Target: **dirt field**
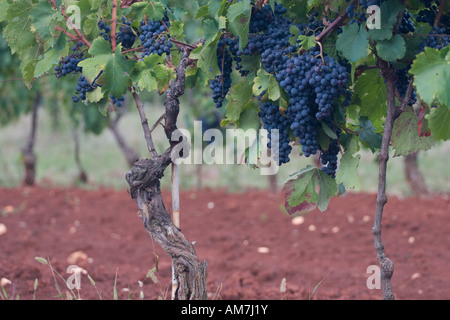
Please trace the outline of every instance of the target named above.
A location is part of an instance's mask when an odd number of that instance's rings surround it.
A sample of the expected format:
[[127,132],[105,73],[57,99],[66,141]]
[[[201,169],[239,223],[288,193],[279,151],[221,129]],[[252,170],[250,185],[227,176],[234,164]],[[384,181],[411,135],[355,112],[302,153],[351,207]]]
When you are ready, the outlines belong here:
[[[312,299],[381,299],[381,290],[368,290],[366,283],[368,266],[377,264],[371,231],[376,196],[371,194],[350,194],[331,201],[329,210],[325,213],[313,212],[301,219],[294,220],[281,211],[282,201],[280,196],[267,192],[255,191],[239,194],[206,190],[201,192],[183,192],[181,196],[181,228],[188,240],[194,241],[198,256],[208,261],[208,290],[212,299],[308,299],[315,286],[325,277],[313,295]],[[0,276],[13,282],[4,288],[9,297],[19,295],[21,299],[33,299],[33,283],[38,279],[36,299],[59,299],[51,268],[36,261],[35,256],[49,258],[56,271],[66,279],[70,276],[66,271],[69,265],[75,264],[86,269],[97,286],[92,285],[86,275],[82,275],[79,295],[84,299],[99,299],[98,290],[104,299],[112,299],[116,274],[119,299],[139,299],[139,283],[157,263],[156,284],[149,278],[145,279],[142,289],[145,299],[170,298],[171,263],[167,255],[148,236],[137,213],[137,206],[127,193],[108,190],[89,191],[74,189],[17,188],[13,189],[0,189],[0,223],[6,227],[6,232],[0,236]],[[389,197],[384,217],[383,238],[387,254],[396,265],[392,283],[397,299],[450,299],[450,220],[450,197],[438,197],[427,199]],[[284,277],[288,290],[283,294],[279,288]],[[59,287],[62,293],[66,293],[65,283],[59,279]],[[166,204],[170,204],[170,195],[165,193]]]

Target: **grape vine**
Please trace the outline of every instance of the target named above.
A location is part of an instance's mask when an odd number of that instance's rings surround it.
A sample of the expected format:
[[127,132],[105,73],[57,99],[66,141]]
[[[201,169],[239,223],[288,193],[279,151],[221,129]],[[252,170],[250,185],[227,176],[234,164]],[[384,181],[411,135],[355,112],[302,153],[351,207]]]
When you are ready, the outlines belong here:
[[[53,75],[59,80],[71,81],[74,89],[73,101],[94,105],[104,114],[122,106],[128,93],[136,103],[151,159],[139,163],[145,169],[158,167],[159,171],[150,173],[158,177],[173,160],[168,156],[177,143],[170,140],[170,148],[160,155],[154,148],[152,132],[163,119],[166,138],[176,131],[180,100],[187,83],[196,90],[202,88],[208,91],[211,106],[226,109],[221,124],[252,129],[266,128],[269,132],[269,146],[278,165],[290,163],[295,150],[306,157],[316,155],[321,158],[311,166],[292,175],[285,188],[287,211],[293,214],[308,208],[318,207],[322,211],[326,210],[330,198],[348,188],[357,188],[360,184],[357,174],[359,159],[358,153],[363,147],[379,153],[379,184],[375,221],[373,231],[378,259],[383,268],[383,294],[385,298],[394,298],[389,282],[394,266],[384,253],[381,237],[381,219],[386,197],[386,170],[390,147],[398,156],[429,149],[435,141],[450,139],[448,127],[450,100],[448,93],[449,73],[449,2],[442,0],[399,1],[390,0],[302,1],[225,0],[193,1],[185,4],[189,9],[169,5],[169,1],[92,1],[81,9],[83,23],[79,26],[66,12],[65,2],[21,0],[2,2],[0,20],[5,26],[2,30],[11,50],[19,59],[23,82],[30,88],[37,78]],[[150,130],[141,98],[143,91],[165,95],[165,113]],[[381,8],[381,24],[379,29],[369,29],[367,9],[374,5]],[[149,190],[143,181],[130,181],[134,196],[140,196]],[[151,176],[152,197],[159,194],[159,180]]]

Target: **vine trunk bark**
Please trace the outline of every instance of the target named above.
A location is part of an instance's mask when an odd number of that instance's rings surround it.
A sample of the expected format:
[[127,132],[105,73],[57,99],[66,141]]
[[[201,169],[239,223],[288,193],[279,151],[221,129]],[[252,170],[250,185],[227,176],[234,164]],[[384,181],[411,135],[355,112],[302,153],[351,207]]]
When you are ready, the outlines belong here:
[[386,82],[387,94],[387,110],[384,130],[381,148],[378,155],[379,167],[378,190],[374,220],[374,224],[372,230],[377,258],[379,262],[381,271],[381,284],[383,300],[395,300],[390,280],[394,271],[394,263],[386,256],[381,236],[382,226],[382,218],[385,204],[387,203],[386,188],[386,177],[387,165],[389,157],[389,147],[391,139],[393,127],[397,114],[397,109],[395,105],[395,73],[388,63],[379,59],[380,69],[382,74]]
[[193,244],[186,239],[179,228],[175,226],[164,204],[160,188],[160,180],[163,176],[165,169],[173,162],[172,158],[181,155],[173,149],[182,141],[172,139],[172,135],[177,129],[177,119],[179,111],[179,97],[183,96],[185,85],[185,71],[190,62],[189,57],[189,51],[185,48],[185,52],[176,70],[176,78],[171,81],[165,93],[165,117],[164,130],[170,145],[160,156],[155,150],[143,105],[139,96],[136,92],[132,92],[140,116],[144,134],[151,157],[147,159],[138,160],[126,175],[126,179],[130,187],[130,194],[136,201],[141,212],[144,227],[154,241],[158,243],[171,257],[173,269],[173,279],[177,286],[174,290],[173,299],[178,300],[207,300],[207,263],[199,260]]

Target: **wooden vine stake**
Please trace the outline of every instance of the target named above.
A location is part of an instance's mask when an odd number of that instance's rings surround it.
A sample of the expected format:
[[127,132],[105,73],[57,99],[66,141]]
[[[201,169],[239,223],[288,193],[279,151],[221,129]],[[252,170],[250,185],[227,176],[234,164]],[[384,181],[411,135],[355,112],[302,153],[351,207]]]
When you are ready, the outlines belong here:
[[[178,164],[172,163],[171,187],[172,199],[172,220],[176,228],[180,229],[180,210],[179,187],[179,179]],[[175,274],[174,266],[172,264],[172,300],[175,300],[176,292],[178,288],[178,282],[177,278]]]

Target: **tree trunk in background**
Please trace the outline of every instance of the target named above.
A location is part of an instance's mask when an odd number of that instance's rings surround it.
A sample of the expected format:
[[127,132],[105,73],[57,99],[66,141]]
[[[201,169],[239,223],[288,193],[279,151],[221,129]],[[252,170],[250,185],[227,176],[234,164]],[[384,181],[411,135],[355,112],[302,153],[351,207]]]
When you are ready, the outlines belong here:
[[269,187],[271,191],[275,193],[278,192],[277,175],[275,174],[268,176],[269,182]]
[[38,92],[35,98],[32,111],[32,115],[30,135],[29,136],[26,145],[22,150],[23,160],[25,172],[24,179],[24,184],[31,186],[34,185],[35,181],[36,172],[35,167],[36,161],[36,157],[34,153],[34,147],[36,136],[37,120],[38,110],[42,97],[40,92]]
[[139,159],[139,153],[129,147],[125,141],[125,140],[118,127],[118,123],[121,118],[125,112],[126,111],[125,106],[121,107],[115,119],[111,120],[109,123],[109,128],[113,134],[120,148],[126,159],[126,160],[130,167],[132,167],[135,162]]
[[86,172],[83,168],[81,164],[80,153],[80,145],[78,131],[76,127],[74,126],[72,130],[72,135],[74,142],[74,151],[75,161],[79,171],[79,175],[77,180],[82,183],[87,183],[88,181],[88,177]]
[[409,155],[404,158],[405,172],[405,176],[408,183],[411,189],[415,195],[428,195],[429,193],[428,189],[425,183],[424,178],[418,167],[418,153],[414,153]]

